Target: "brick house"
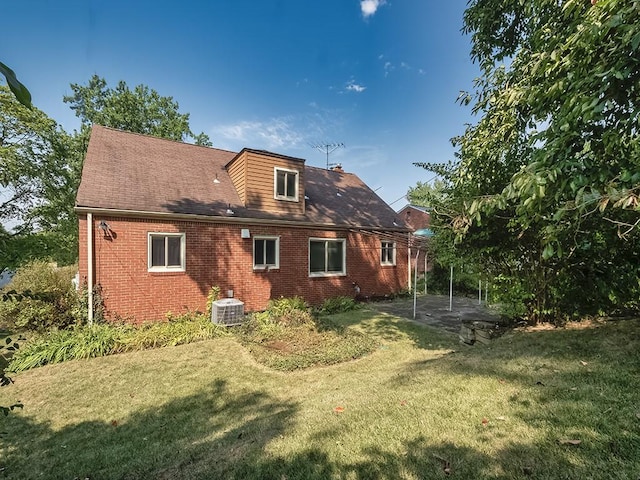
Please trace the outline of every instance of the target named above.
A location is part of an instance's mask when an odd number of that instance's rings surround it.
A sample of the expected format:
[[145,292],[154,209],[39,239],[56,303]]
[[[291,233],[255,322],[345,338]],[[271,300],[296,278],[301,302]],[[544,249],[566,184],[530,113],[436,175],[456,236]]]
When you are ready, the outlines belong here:
[[[434,234],[430,228],[430,213],[426,208],[419,206],[409,204],[398,211],[398,217],[411,229],[412,233],[410,245],[414,253],[409,255],[411,256],[414,268],[417,264],[417,271],[420,275],[432,270],[433,266],[433,258],[429,258],[429,238]],[[416,258],[416,254],[419,249],[420,253]]]
[[79,219],[79,274],[82,283],[100,286],[107,318],[122,318],[137,322],[164,318],[166,312],[204,311],[211,286],[219,286],[223,296],[231,296],[243,302],[247,311],[263,310],[270,299],[299,295],[313,305],[334,296],[387,296],[406,289],[409,282],[407,242],[410,230],[396,213],[354,174],[305,166],[304,160],[259,150],[245,149],[238,153],[130,133],[95,125],[92,131],[76,201],[76,209]]

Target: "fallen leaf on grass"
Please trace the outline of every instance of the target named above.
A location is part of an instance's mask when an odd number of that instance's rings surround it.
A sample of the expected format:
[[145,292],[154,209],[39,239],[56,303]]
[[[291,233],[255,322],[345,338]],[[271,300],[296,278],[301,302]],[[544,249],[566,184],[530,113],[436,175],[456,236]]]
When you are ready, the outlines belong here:
[[340,406],[337,406],[332,410],[336,413],[342,413],[344,411],[344,407]]
[[484,418],[482,420],[482,425],[485,426],[488,424],[488,419]]
[[506,417],[502,416],[498,416],[497,418],[496,416],[496,420],[502,421],[506,421]]
[[636,412],[636,418],[640,419],[640,412]]
[[577,446],[581,444],[581,440],[575,439],[560,439],[559,442],[562,445],[568,445]]
[[401,406],[405,406],[407,405],[407,401],[406,400],[402,400],[400,403]]
[[117,420],[113,420],[112,419],[111,424],[113,427],[117,427],[118,423]]
[[583,367],[584,366],[588,365],[588,362],[582,361],[580,361],[580,363]]

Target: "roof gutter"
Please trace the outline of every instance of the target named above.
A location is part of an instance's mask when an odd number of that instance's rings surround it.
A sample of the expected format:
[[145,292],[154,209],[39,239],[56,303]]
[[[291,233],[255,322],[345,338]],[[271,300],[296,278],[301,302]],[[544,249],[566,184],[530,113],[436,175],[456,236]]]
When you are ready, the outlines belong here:
[[364,228],[370,231],[380,231],[409,232],[411,229],[398,227],[385,227],[363,226],[344,224],[319,224],[314,222],[276,219],[267,219],[249,218],[230,216],[213,216],[194,214],[186,214],[167,212],[156,212],[102,208],[75,206],[75,212],[81,214],[94,214],[106,216],[114,216],[136,218],[148,218],[168,221],[172,220],[195,221],[206,223],[227,223],[242,225],[269,225],[288,226],[294,228],[335,229],[341,229]]

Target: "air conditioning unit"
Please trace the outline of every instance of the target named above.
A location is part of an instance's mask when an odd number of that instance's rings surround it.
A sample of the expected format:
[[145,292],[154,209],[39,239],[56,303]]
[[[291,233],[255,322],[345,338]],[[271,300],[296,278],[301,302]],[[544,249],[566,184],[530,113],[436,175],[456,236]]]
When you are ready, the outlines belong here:
[[212,302],[212,322],[218,324],[230,326],[231,325],[237,325],[242,323],[244,319],[244,303],[236,299],[230,298],[226,298]]

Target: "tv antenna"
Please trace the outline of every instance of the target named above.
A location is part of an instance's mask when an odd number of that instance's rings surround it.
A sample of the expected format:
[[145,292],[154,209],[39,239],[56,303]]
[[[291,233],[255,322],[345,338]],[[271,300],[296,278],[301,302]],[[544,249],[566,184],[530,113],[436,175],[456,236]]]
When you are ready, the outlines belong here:
[[310,144],[311,147],[326,153],[326,165],[327,170],[332,166],[336,164],[329,164],[329,154],[339,148],[344,148],[345,147],[344,143],[332,143],[324,142],[326,143]]

